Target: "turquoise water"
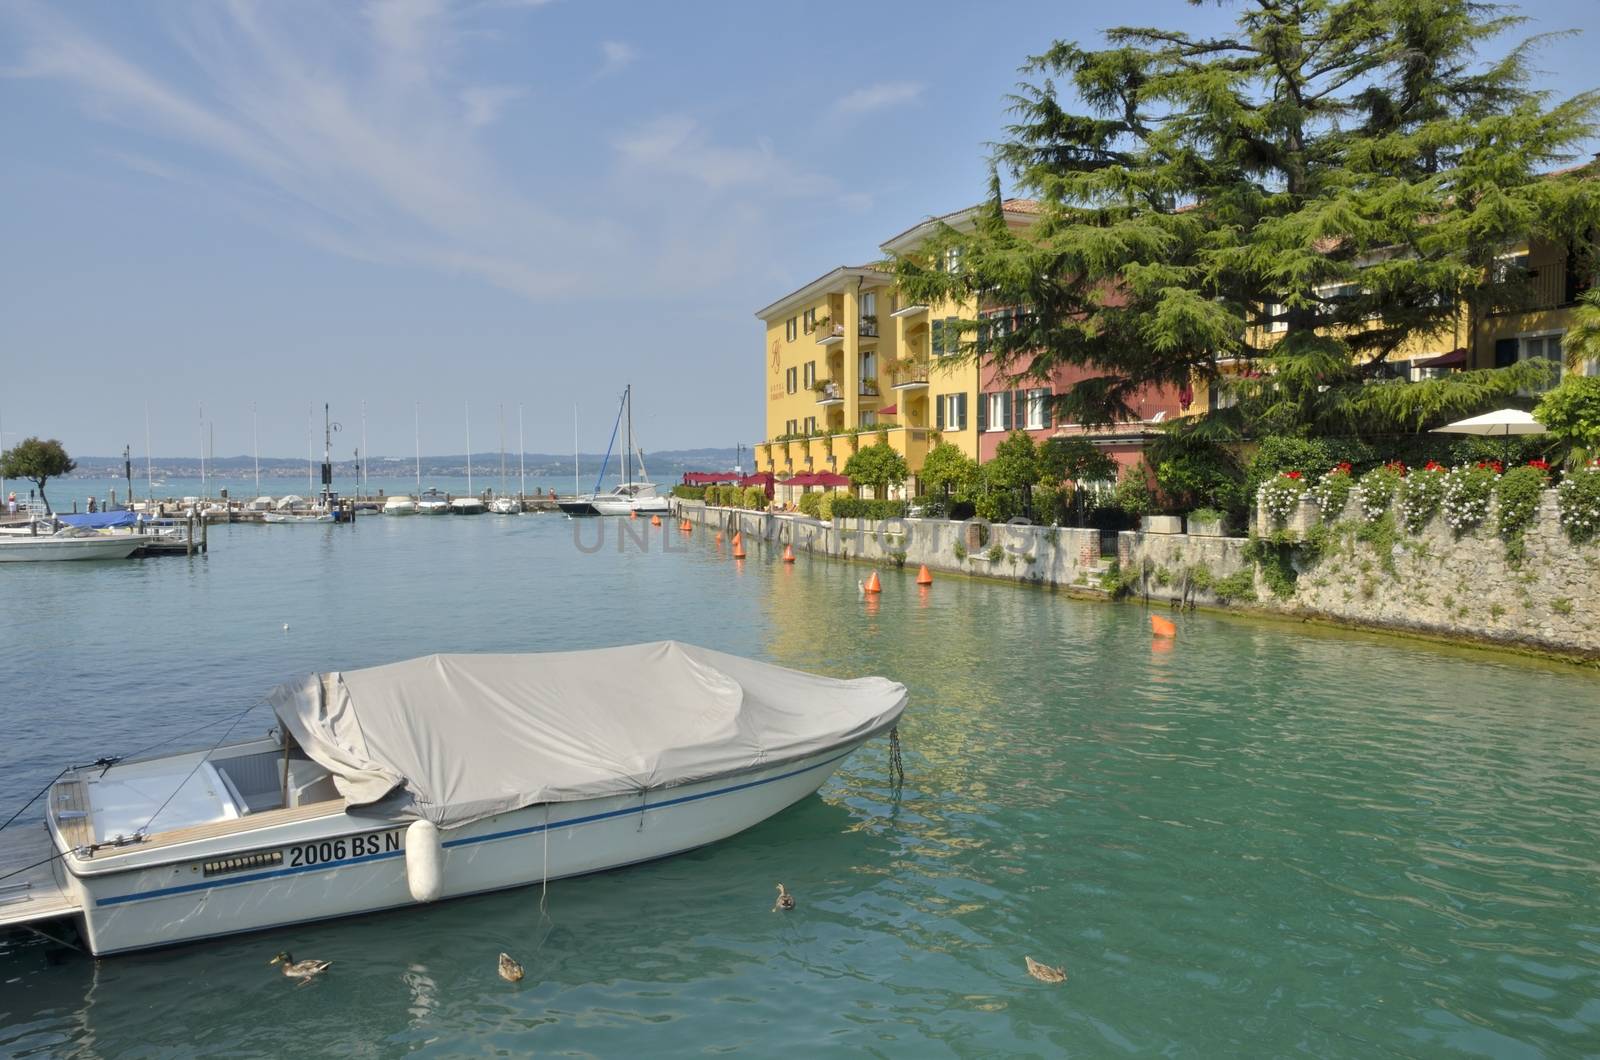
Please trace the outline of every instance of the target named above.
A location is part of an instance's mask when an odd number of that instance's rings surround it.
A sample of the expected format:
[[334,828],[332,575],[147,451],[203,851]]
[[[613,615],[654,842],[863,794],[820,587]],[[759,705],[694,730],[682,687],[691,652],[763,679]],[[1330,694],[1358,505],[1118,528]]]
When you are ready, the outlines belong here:
[[[903,792],[889,787],[882,741],[852,758],[817,796],[733,840],[662,863],[550,886],[543,917],[536,889],[100,962],[14,937],[0,943],[0,1054],[454,1055],[548,1051],[640,1056],[740,1050],[768,1055],[1229,1054],[1574,1056],[1600,1049],[1600,679],[1582,671],[1398,641],[1202,615],[1183,617],[1177,642],[1155,651],[1142,610],[945,576],[921,596],[906,573],[886,571],[880,603],[858,598],[859,566],[805,559],[790,569],[759,549],[738,568],[700,536],[680,551],[586,551],[599,521],[489,517],[362,520],[352,527],[214,527],[209,557],[0,568],[0,805],[7,811],[67,762],[133,749],[239,707],[299,671],[366,665],[431,651],[567,648],[671,636],[832,674],[884,673],[910,685]],[[264,963],[279,948],[336,962],[324,980],[294,988]],[[494,973],[500,949],[522,958],[529,977],[508,985]],[[1023,955],[1067,969],[1056,986],[1027,977]],[[778,880],[799,896],[793,913],[770,912]],[[265,713],[249,716],[241,731],[266,730]]]

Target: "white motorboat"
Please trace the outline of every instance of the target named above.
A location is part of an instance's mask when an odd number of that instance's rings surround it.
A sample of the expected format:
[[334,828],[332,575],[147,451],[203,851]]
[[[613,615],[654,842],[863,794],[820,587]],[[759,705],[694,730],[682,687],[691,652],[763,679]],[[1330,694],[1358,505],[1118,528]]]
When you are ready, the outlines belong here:
[[263,522],[271,524],[304,525],[331,524],[337,520],[333,512],[315,509],[291,511],[275,511],[263,513],[262,518]]
[[519,514],[522,507],[516,498],[504,496],[494,498],[490,503],[489,510],[496,514]]
[[454,497],[449,503],[449,509],[452,514],[461,515],[480,515],[486,512],[487,508],[483,501],[474,496]]
[[49,790],[45,826],[0,848],[0,928],[75,919],[88,950],[104,955],[393,908],[602,871],[676,854],[732,836],[813,793],[852,751],[895,725],[907,702],[905,686],[882,678],[828,679],[673,641],[588,651],[537,655],[438,655],[362,670],[317,674],[280,687],[268,697],[279,726],[269,736],[204,750],[67,769]]
[[448,514],[450,510],[449,500],[435,488],[430,488],[419,496],[417,502],[417,513],[423,515],[439,515]]
[[148,542],[132,534],[104,534],[91,531],[65,530],[53,533],[36,533],[14,530],[0,535],[0,562],[19,562],[126,559]]
[[407,495],[389,497],[382,508],[383,515],[403,516],[415,514],[418,510],[418,502]]

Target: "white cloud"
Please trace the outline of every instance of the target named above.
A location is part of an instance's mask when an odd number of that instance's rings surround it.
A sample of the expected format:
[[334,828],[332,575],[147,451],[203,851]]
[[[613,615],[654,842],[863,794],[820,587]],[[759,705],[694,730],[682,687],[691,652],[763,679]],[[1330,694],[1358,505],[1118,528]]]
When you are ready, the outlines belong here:
[[851,92],[835,101],[832,107],[834,113],[842,116],[857,115],[891,107],[916,102],[927,86],[916,82],[898,81],[880,83],[864,87]]
[[459,94],[464,107],[464,117],[470,127],[479,128],[489,125],[496,121],[506,105],[526,94],[526,89],[510,86],[480,86],[463,89]]
[[726,146],[713,143],[708,132],[693,118],[683,115],[666,115],[614,141],[615,148],[627,162],[638,168],[694,181],[716,192],[741,188],[756,189],[779,196],[825,195],[839,190],[836,180],[810,171],[779,155],[771,141],[763,138],[748,146]]
[[603,59],[603,64],[598,76],[606,76],[620,71],[635,62],[639,56],[639,50],[634,46],[624,42],[607,40],[602,42],[600,46]]

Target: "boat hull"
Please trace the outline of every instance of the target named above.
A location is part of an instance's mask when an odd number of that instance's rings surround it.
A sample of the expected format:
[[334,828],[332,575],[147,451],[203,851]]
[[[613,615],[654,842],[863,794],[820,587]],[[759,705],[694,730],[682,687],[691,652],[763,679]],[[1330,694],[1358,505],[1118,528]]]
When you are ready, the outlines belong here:
[[382,510],[384,515],[395,516],[407,516],[415,514],[417,510],[417,502],[406,500],[391,500],[385,504]]
[[82,560],[107,560],[128,558],[147,542],[134,535],[100,535],[91,537],[9,537],[0,542],[0,562],[28,562]]
[[[69,855],[64,883],[82,909],[84,940],[95,955],[107,955],[414,905],[405,865],[406,821],[335,813],[159,850],[138,851],[83,862]],[[867,736],[797,761],[638,795],[530,806],[442,833],[442,898],[454,898],[613,869],[687,851],[738,834],[814,792]],[[138,863],[119,871],[114,862]],[[230,868],[243,859],[248,868]]]
[[263,522],[268,524],[281,525],[306,525],[329,524],[337,521],[332,513],[307,514],[297,514],[273,512],[263,514]]

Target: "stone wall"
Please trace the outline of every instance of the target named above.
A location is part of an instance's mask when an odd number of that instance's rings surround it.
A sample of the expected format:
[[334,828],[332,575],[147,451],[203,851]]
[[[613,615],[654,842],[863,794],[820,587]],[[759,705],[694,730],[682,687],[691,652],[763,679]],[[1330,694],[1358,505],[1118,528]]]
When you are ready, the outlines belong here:
[[1038,584],[1097,595],[1127,593],[1167,605],[1197,605],[1329,620],[1357,626],[1397,629],[1600,660],[1600,545],[1574,546],[1560,527],[1554,491],[1545,491],[1537,517],[1525,535],[1525,557],[1519,566],[1508,562],[1504,541],[1494,532],[1494,509],[1480,527],[1458,537],[1437,517],[1419,534],[1365,532],[1354,501],[1338,520],[1324,520],[1309,500],[1288,522],[1298,535],[1316,527],[1322,554],[1308,561],[1305,548],[1272,545],[1269,540],[1139,531],[1119,534],[1116,561],[1102,557],[1098,531],[919,519],[883,521],[837,520],[830,526],[796,516],[681,505],[685,518],[726,531],[743,530],[747,550],[792,545],[796,550],[886,565],[895,564]]

